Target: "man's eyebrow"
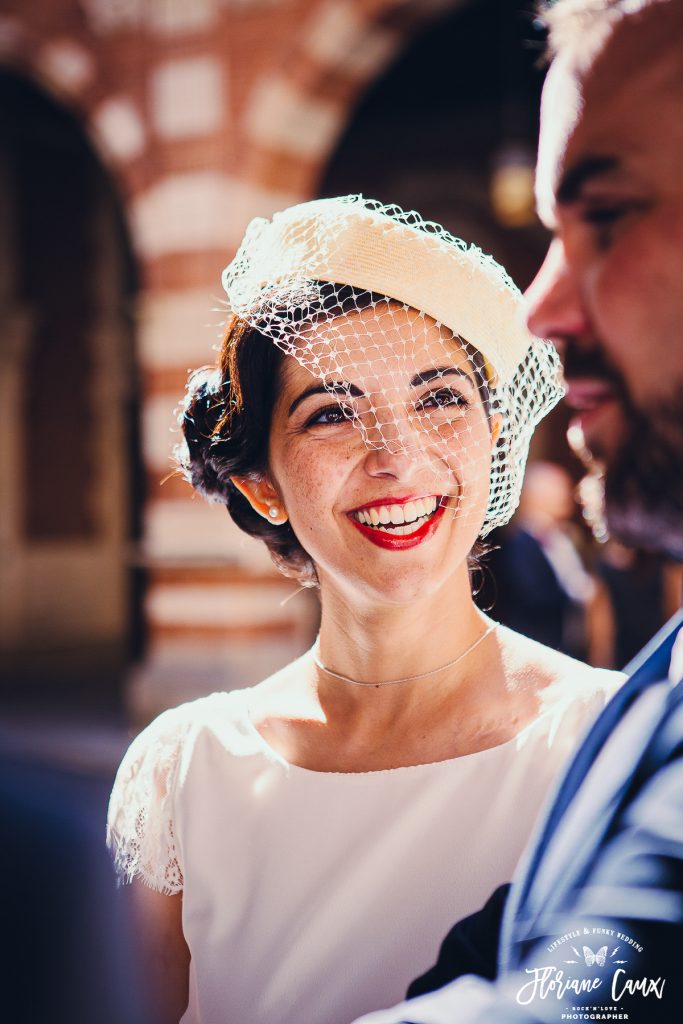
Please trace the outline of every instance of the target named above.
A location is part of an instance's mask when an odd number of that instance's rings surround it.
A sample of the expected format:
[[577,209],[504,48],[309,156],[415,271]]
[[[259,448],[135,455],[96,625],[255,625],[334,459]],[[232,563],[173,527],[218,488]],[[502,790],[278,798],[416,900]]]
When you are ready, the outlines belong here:
[[463,377],[473,384],[471,375],[467,370],[461,367],[449,366],[445,367],[437,367],[421,371],[412,377],[410,381],[410,386],[415,388],[439,378],[446,376],[453,375]]
[[577,201],[585,184],[596,177],[600,177],[616,170],[619,165],[618,159],[612,156],[594,157],[588,156],[568,170],[561,180],[556,191],[556,201],[558,205],[564,206],[569,205]]
[[356,385],[342,381],[335,381],[314,385],[306,389],[298,395],[290,405],[287,416],[291,416],[298,406],[309,397],[318,394],[331,395],[340,395],[348,398],[349,396],[357,398],[363,397],[363,393]]

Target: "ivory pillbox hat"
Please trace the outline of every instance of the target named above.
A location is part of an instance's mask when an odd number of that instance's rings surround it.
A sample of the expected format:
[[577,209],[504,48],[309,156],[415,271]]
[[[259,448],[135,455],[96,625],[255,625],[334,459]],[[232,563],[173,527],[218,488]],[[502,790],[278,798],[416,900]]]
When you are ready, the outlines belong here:
[[475,347],[494,371],[497,384],[510,381],[531,346],[537,341],[523,324],[521,294],[504,269],[494,259],[418,215],[356,196],[309,201],[275,214],[271,221],[259,217],[251,222],[236,257],[223,273],[223,283],[233,312],[249,319],[260,307],[278,302],[278,296],[296,295],[308,282],[319,281],[342,285],[385,295],[429,315]]

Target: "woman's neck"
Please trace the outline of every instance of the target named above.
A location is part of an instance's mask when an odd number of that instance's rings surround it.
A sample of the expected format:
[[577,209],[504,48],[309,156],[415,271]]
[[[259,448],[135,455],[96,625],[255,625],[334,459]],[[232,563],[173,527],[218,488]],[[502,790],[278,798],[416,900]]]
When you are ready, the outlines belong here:
[[[323,585],[321,626],[317,653],[322,664],[337,673],[368,686],[354,686],[324,671],[318,670],[318,690],[321,697],[334,695],[342,698],[344,703],[364,704],[371,700],[375,706],[402,707],[424,700],[426,692],[452,690],[463,671],[469,675],[477,653],[474,647],[470,656],[465,654],[484,634],[489,623],[473,602],[466,572],[449,580],[443,588],[407,604],[385,603],[374,600],[350,600],[334,588]],[[371,684],[419,676],[418,680],[387,686]],[[440,672],[443,667],[455,662],[451,670]],[[458,660],[464,654],[461,670]]]
[[[508,738],[507,726],[518,728],[519,715],[510,701],[498,630],[486,634],[491,622],[474,605],[465,568],[463,581],[449,580],[442,588],[405,605],[374,600],[360,601],[358,593],[349,597],[322,581],[322,620],[317,652],[322,665],[363,685],[339,679],[317,665],[310,652],[259,688],[258,704],[252,710],[253,719],[266,741],[290,762],[317,771],[367,771],[443,760],[496,744]],[[390,685],[372,685],[413,676],[421,677]]]

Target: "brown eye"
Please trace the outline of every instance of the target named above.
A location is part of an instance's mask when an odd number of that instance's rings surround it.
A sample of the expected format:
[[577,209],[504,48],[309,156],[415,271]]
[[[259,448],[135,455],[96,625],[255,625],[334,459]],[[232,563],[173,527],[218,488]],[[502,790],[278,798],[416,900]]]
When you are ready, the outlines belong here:
[[451,407],[464,408],[468,407],[470,403],[461,392],[451,388],[441,388],[436,391],[431,393],[416,403],[416,410],[419,411]]
[[335,403],[316,411],[306,422],[305,426],[326,425],[337,425],[346,422],[352,421],[356,419],[356,414],[352,407]]

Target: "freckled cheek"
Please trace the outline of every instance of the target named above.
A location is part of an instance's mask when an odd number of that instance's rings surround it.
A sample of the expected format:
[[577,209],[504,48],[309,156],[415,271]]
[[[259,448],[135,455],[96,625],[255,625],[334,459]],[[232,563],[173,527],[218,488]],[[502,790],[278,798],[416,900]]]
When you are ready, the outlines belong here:
[[326,458],[324,453],[320,448],[316,451],[285,450],[273,459],[272,468],[293,528],[301,538],[314,532],[332,514],[332,510],[339,504],[339,486],[341,475],[339,459]]
[[491,465],[491,438],[486,422],[474,425],[464,426],[457,432],[452,434],[445,450],[445,460],[453,476],[459,481],[462,488],[470,492],[479,491],[483,486],[488,487]]

